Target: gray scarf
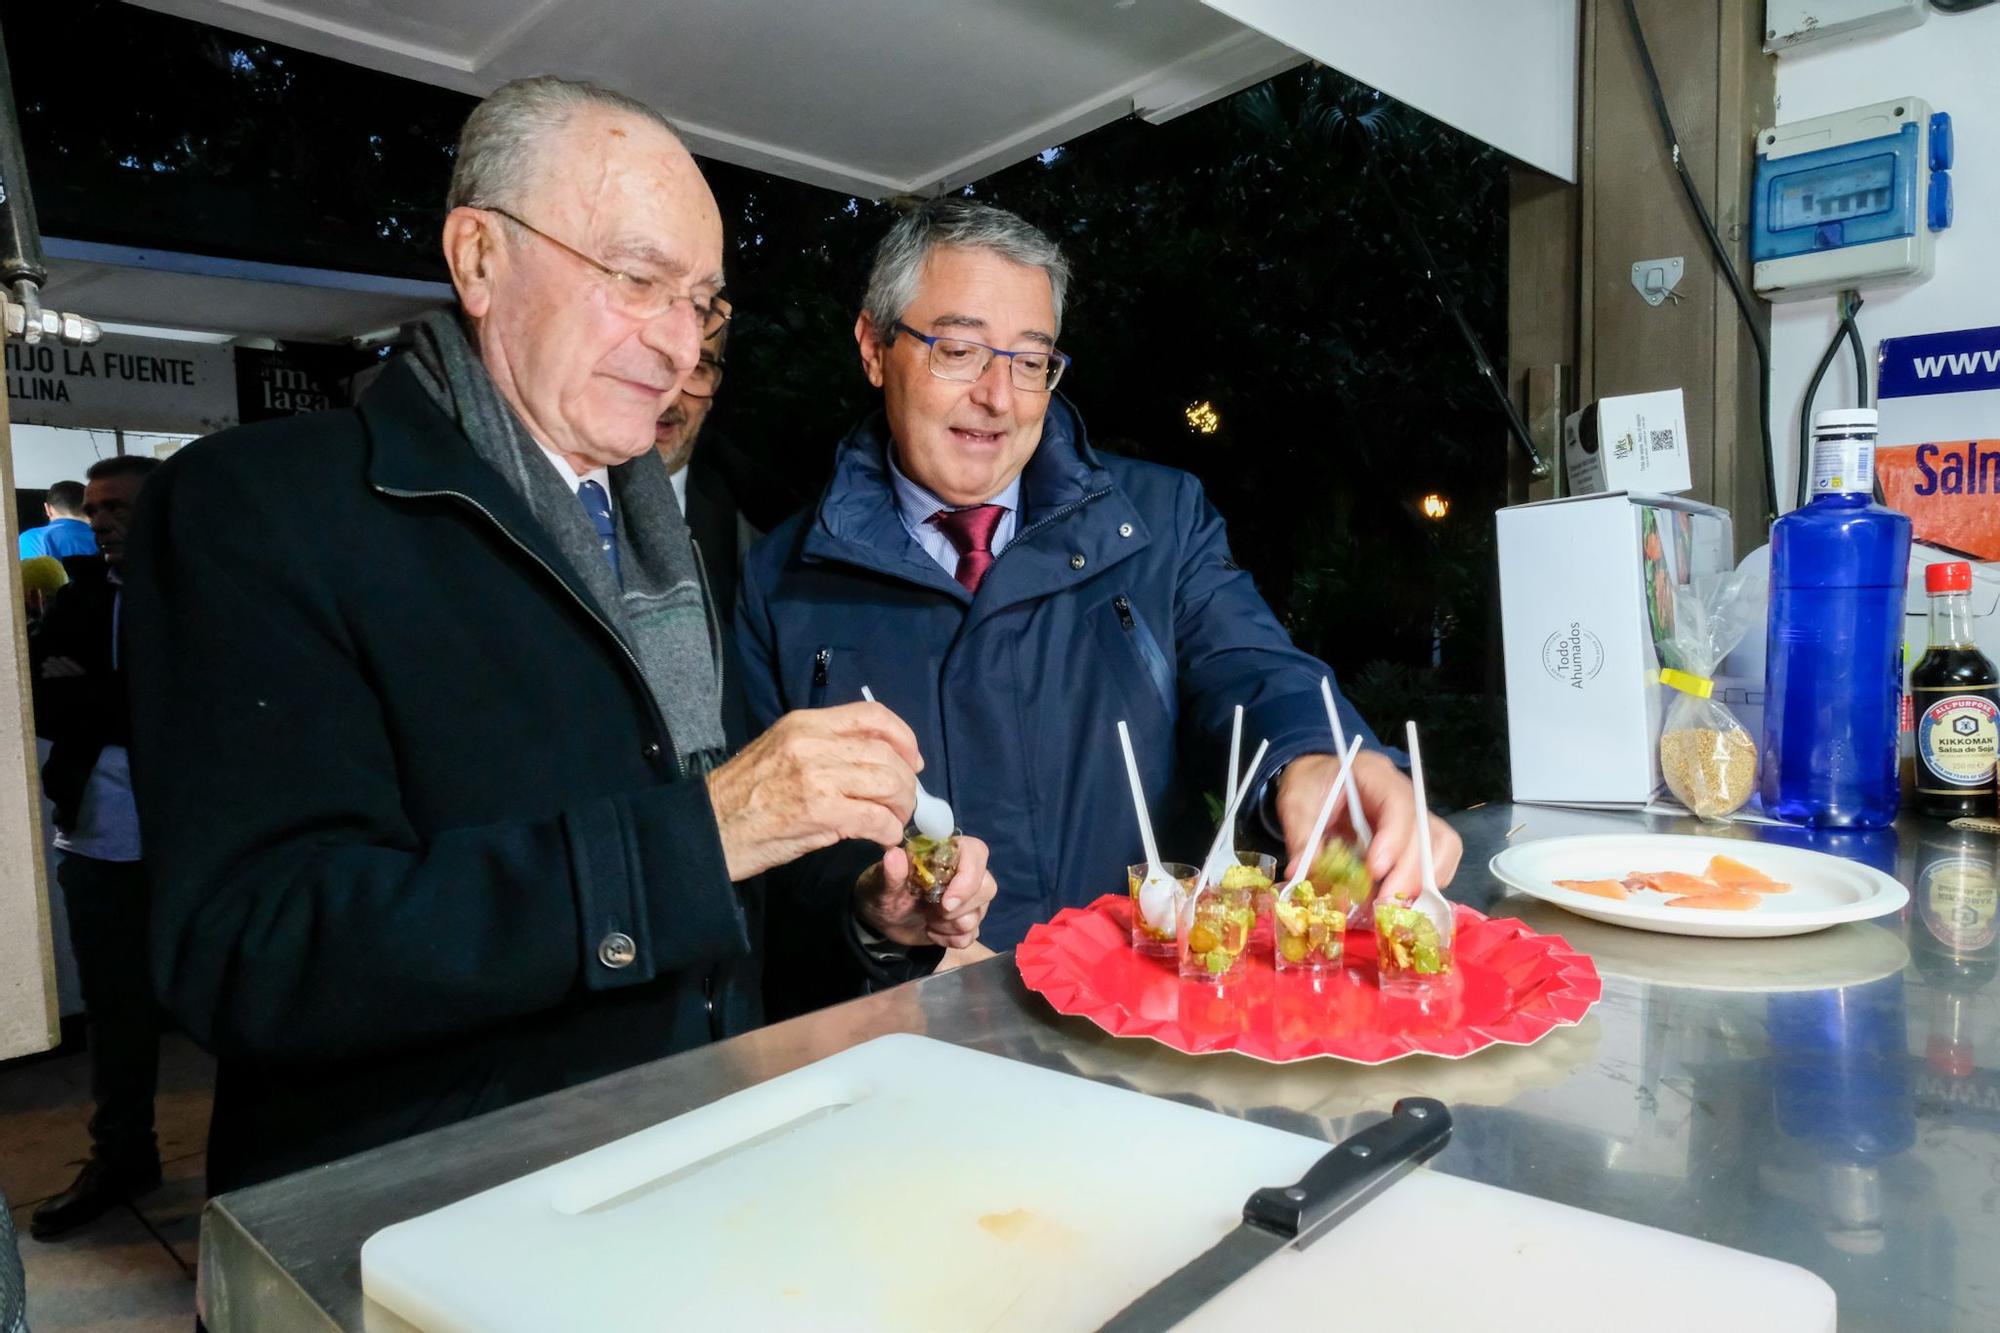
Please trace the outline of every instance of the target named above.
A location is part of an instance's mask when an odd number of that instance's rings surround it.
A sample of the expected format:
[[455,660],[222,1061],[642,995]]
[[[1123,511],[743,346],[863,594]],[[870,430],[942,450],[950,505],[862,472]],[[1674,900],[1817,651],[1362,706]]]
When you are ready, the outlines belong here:
[[726,746],[721,717],[722,656],[716,623],[706,608],[706,579],[663,461],[652,450],[609,471],[623,581],[622,590],[599,546],[599,539],[581,505],[498,390],[452,313],[428,315],[416,325],[411,364],[424,388],[467,435],[476,453],[519,495],[592,594],[598,611],[631,651],[664,716],[684,771],[706,771]]

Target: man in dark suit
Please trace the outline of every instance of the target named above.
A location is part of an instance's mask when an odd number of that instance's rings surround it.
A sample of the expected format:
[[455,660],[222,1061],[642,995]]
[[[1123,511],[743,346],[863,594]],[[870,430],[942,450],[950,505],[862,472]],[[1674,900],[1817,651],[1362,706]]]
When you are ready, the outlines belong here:
[[147,938],[148,894],[128,759],[131,729],[119,635],[125,578],[130,574],[126,532],[140,492],[157,459],[120,455],[90,467],[81,510],[91,527],[102,558],[77,566],[75,577],[58,591],[32,644],[37,732],[52,743],[43,771],[44,789],[55,806],[57,867],[85,1002],[94,1114],[89,1124],[93,1152],[70,1188],[41,1205],[31,1217],[32,1235],[45,1240],[81,1226],[125,1199],[159,1186],[161,1175],[153,1124],[159,1028],[149,973]]
[[[731,625],[742,560],[761,533],[744,518],[725,471],[714,464],[714,441],[698,461],[695,450],[722,382],[729,328],[726,320],[703,340],[699,360],[676,402],[661,415],[655,428],[655,449],[668,469],[670,481],[703,560],[715,607],[724,625]],[[718,298],[717,305],[733,315],[728,299]]]

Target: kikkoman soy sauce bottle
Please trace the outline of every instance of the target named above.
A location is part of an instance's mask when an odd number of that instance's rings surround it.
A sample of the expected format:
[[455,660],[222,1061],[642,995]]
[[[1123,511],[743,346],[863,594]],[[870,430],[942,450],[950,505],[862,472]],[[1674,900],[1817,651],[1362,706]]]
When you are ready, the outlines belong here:
[[1911,673],[1911,689],[1915,709],[1917,804],[1922,815],[1943,819],[1992,815],[1996,760],[2000,760],[2000,676],[1975,644],[1970,605],[1971,567],[1966,561],[1928,565],[1924,576],[1930,600],[1930,648]]

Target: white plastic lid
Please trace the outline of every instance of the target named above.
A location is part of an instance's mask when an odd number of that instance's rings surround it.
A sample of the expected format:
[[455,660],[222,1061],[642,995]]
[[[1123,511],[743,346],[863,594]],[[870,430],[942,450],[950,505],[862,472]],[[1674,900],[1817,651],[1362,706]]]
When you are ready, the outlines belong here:
[[1871,408],[1850,408],[1846,409],[1830,409],[1817,412],[1814,417],[1813,427],[1814,433],[1847,433],[1855,431],[1875,432],[1879,425],[1879,412]]

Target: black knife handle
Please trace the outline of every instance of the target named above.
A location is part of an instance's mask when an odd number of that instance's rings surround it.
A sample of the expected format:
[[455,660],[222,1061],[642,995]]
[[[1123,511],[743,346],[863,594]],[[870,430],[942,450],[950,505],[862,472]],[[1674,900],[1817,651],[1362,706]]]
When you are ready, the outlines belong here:
[[1319,1159],[1294,1186],[1261,1188],[1250,1196],[1244,1208],[1244,1223],[1267,1230],[1303,1246],[1316,1239],[1318,1232],[1373,1197],[1400,1176],[1437,1153],[1448,1141],[1453,1123],[1446,1105],[1432,1098],[1413,1097],[1397,1101],[1391,1117],[1341,1142]]

